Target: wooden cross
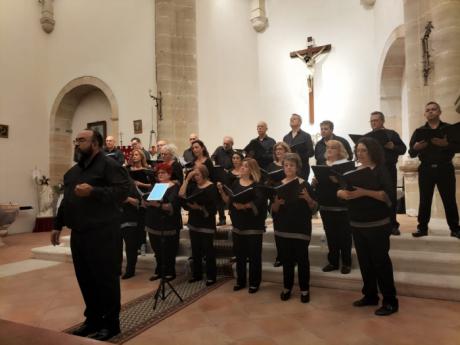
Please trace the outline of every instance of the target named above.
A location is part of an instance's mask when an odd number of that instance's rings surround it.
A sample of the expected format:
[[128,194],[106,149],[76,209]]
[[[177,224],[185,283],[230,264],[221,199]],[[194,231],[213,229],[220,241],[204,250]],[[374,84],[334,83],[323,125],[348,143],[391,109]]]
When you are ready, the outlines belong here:
[[307,49],[291,52],[290,53],[290,58],[299,58],[306,63],[309,73],[307,81],[308,82],[309,98],[309,120],[310,124],[314,124],[314,68],[318,57],[325,53],[329,52],[331,49],[331,44],[320,46],[314,46],[314,42],[312,37],[307,37]]

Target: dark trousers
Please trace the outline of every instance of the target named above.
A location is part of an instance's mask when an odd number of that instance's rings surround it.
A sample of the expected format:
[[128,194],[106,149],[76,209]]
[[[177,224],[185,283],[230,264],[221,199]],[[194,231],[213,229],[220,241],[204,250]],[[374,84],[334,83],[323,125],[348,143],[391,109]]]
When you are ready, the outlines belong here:
[[261,282],[262,268],[262,262],[261,258],[262,250],[262,240],[263,236],[262,234],[250,235],[241,235],[232,233],[233,243],[233,247],[236,258],[237,285],[244,286],[246,285],[247,271],[247,259],[249,262],[249,286],[258,288]]
[[392,204],[391,213],[390,217],[391,217],[393,228],[399,228],[400,224],[397,221],[397,171],[396,164],[385,164],[385,166],[389,174],[390,178],[393,188],[392,192],[393,192],[389,197]]
[[87,323],[102,328],[107,328],[114,331],[119,330],[120,292],[120,250],[121,245],[120,224],[116,223],[112,225],[80,231],[73,230],[71,233],[71,248],[74,267],[77,279],[85,302],[86,308],[84,313]]
[[278,247],[278,255],[283,267],[283,283],[285,289],[290,290],[293,288],[294,282],[295,265],[297,264],[299,286],[301,291],[309,291],[310,273],[310,266],[308,254],[308,248],[310,241],[295,239],[290,239],[278,237],[277,243]]
[[394,282],[392,262],[389,256],[390,241],[390,237],[392,225],[389,224],[384,226],[372,228],[357,228],[351,227],[357,255],[363,280],[363,286],[362,291],[363,295],[370,299],[378,299],[378,287],[383,296],[383,303],[392,304],[396,303],[396,291]]
[[334,266],[339,267],[339,260],[341,257],[342,265],[351,267],[351,258],[352,238],[347,211],[326,211],[322,210],[320,211],[324,229],[326,234],[329,252],[328,255],[328,262]]
[[459,228],[459,217],[456,199],[456,184],[455,171],[452,163],[440,164],[435,167],[430,165],[421,164],[418,170],[419,174],[418,178],[420,194],[420,200],[418,216],[418,228],[422,231],[427,231],[431,215],[432,200],[435,186],[437,186],[442,200],[448,225],[451,231],[457,231]]
[[161,236],[154,234],[148,233],[149,238],[152,249],[154,251],[156,262],[155,275],[161,275],[162,271],[161,271],[163,263],[164,276],[175,276],[176,274],[175,268],[176,262],[176,258],[178,250],[179,244],[179,234],[177,233],[173,236]]
[[146,209],[140,206],[138,213],[138,226],[136,230],[137,236],[137,243],[138,249],[140,249],[142,244],[146,244],[145,220],[145,218]]
[[219,221],[226,220],[225,209],[225,204],[222,200],[220,197],[217,206],[218,213],[219,217]]
[[[138,239],[137,226],[135,227],[126,227],[121,229],[121,235],[123,240],[125,244],[126,262],[126,273],[134,273],[137,262]],[[120,249],[121,257],[121,262],[123,255],[123,245]]]
[[216,264],[216,257],[215,250],[213,242],[214,238],[214,234],[203,233],[194,231],[190,231],[190,237],[192,250],[193,264],[193,278],[202,279],[202,261],[204,256],[206,259],[206,272],[207,280],[216,280],[217,271]]

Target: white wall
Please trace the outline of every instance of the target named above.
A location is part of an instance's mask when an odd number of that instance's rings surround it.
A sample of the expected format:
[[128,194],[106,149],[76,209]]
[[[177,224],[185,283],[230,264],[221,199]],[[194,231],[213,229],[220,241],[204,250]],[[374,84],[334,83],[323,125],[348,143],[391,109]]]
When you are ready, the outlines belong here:
[[[219,144],[223,135],[229,133],[234,136],[238,147],[244,146],[256,134],[255,125],[258,119],[267,120],[269,127],[269,134],[278,141],[289,131],[288,118],[294,112],[304,115],[303,129],[313,134],[319,133],[319,123],[328,118],[336,124],[336,133],[345,137],[350,132],[360,133],[369,130],[369,113],[378,108],[380,80],[379,59],[387,37],[403,18],[401,0],[377,1],[379,6],[372,9],[365,9],[359,1],[315,0],[266,0],[269,26],[264,33],[258,34],[250,27],[248,0],[200,0],[197,7],[198,77],[200,124],[200,135],[211,148]],[[305,48],[307,36],[313,36],[317,45],[332,44],[332,51],[317,65],[315,87],[315,124],[311,127],[308,123],[308,92],[306,82],[306,67],[302,61],[289,58],[289,52]],[[228,97],[229,87],[236,91],[238,99]],[[215,123],[216,115],[219,120],[219,130],[207,124]],[[387,21],[388,16],[396,18]]]
[[[73,79],[84,76],[94,76],[104,81],[114,93],[119,109],[119,126],[124,135],[125,144],[133,135],[133,120],[142,119],[146,131],[140,136],[143,141],[148,142],[148,130],[151,124],[151,100],[148,95],[149,88],[155,90],[154,1],[148,0],[125,1],[121,0],[64,0],[54,1],[55,29],[51,34],[45,34],[40,25],[41,7],[37,1],[23,0],[1,0],[0,5],[0,124],[10,124],[10,139],[0,139],[0,202],[14,201],[24,205],[36,205],[36,197],[32,187],[31,172],[35,165],[47,174],[49,170],[49,119],[54,100],[64,86]],[[19,220],[11,227],[11,232],[32,231],[36,210],[22,213]]]

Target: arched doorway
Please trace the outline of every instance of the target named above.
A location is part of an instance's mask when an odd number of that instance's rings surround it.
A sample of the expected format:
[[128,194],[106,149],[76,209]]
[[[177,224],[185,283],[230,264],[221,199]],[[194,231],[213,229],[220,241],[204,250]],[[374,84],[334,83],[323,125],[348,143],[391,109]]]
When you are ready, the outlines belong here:
[[62,180],[63,175],[70,167],[69,159],[72,155],[72,149],[71,142],[73,138],[72,127],[72,121],[76,110],[80,102],[88,95],[95,91],[99,91],[103,93],[109,103],[111,112],[110,117],[112,132],[116,135],[118,132],[118,106],[114,94],[105,82],[95,77],[87,76],[74,79],[64,86],[55,99],[52,109],[50,119],[50,177],[53,184],[57,183]]
[[381,60],[380,97],[380,109],[385,114],[386,122],[385,126],[398,132],[404,137],[405,128],[404,124],[407,120],[405,89],[405,79],[404,75],[405,65],[405,43],[404,30],[403,26],[400,26],[392,32],[385,45]]

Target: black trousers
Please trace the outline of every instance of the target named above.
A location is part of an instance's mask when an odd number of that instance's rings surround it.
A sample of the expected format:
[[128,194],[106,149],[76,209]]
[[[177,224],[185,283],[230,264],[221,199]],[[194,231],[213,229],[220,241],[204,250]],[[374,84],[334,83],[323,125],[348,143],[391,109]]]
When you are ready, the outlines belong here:
[[324,229],[326,234],[329,252],[328,255],[328,262],[332,265],[339,267],[339,260],[341,257],[342,265],[351,267],[351,257],[352,239],[351,230],[349,225],[348,212],[346,211],[329,211],[321,210],[320,212]]
[[385,164],[385,166],[389,174],[390,178],[393,188],[392,192],[393,192],[389,197],[392,204],[391,213],[390,217],[391,217],[393,228],[399,228],[400,224],[397,221],[397,171],[396,164]]
[[247,259],[249,262],[249,286],[258,288],[261,282],[262,268],[262,262],[261,258],[262,252],[262,242],[263,236],[262,234],[244,235],[232,233],[233,243],[233,247],[236,258],[237,285],[244,286],[246,285],[247,273]]
[[163,263],[164,258],[164,276],[175,276],[176,274],[175,268],[176,262],[176,258],[178,250],[179,244],[179,235],[177,231],[175,236],[162,236],[154,234],[148,233],[150,243],[155,255],[156,263],[155,274],[160,276],[162,272],[161,270]]
[[[123,240],[125,244],[126,262],[126,273],[134,273],[137,262],[138,239],[137,226],[135,227],[126,227],[121,229],[121,235]],[[121,262],[123,255],[123,246],[121,246],[120,250],[121,258]]]
[[140,207],[138,213],[138,226],[136,230],[137,236],[137,244],[139,250],[143,244],[146,244],[145,222],[145,217],[146,209],[142,207]]
[[74,230],[71,233],[71,246],[73,262],[76,275],[86,307],[84,314],[86,318],[87,323],[102,328],[107,328],[111,330],[119,330],[120,294],[120,256],[121,246],[120,223],[114,224],[92,229]]
[[225,209],[225,204],[222,200],[220,197],[217,206],[218,213],[219,217],[219,221],[226,220]]
[[285,289],[290,290],[293,288],[294,282],[295,265],[297,264],[299,286],[301,291],[309,291],[310,275],[310,266],[308,252],[309,241],[304,240],[283,238],[278,236],[277,244],[278,248],[278,255],[283,267],[283,283]]
[[418,216],[418,228],[422,231],[427,231],[429,222],[431,217],[431,210],[434,187],[437,186],[442,200],[448,225],[451,231],[457,231],[459,228],[459,217],[456,199],[456,184],[455,171],[452,162],[435,166],[421,164],[418,170],[419,174],[418,178],[420,194],[420,200]]
[[213,243],[214,239],[214,234],[203,233],[195,231],[190,231],[190,237],[192,250],[193,264],[193,278],[202,279],[202,261],[204,256],[206,259],[206,274],[207,280],[216,280],[217,271],[216,264],[216,257],[214,245]]
[[351,227],[357,255],[363,280],[362,294],[370,299],[378,299],[378,293],[377,286],[383,296],[383,304],[392,304],[396,303],[396,291],[394,281],[392,262],[389,256],[390,238],[392,224],[371,228],[359,228]]

